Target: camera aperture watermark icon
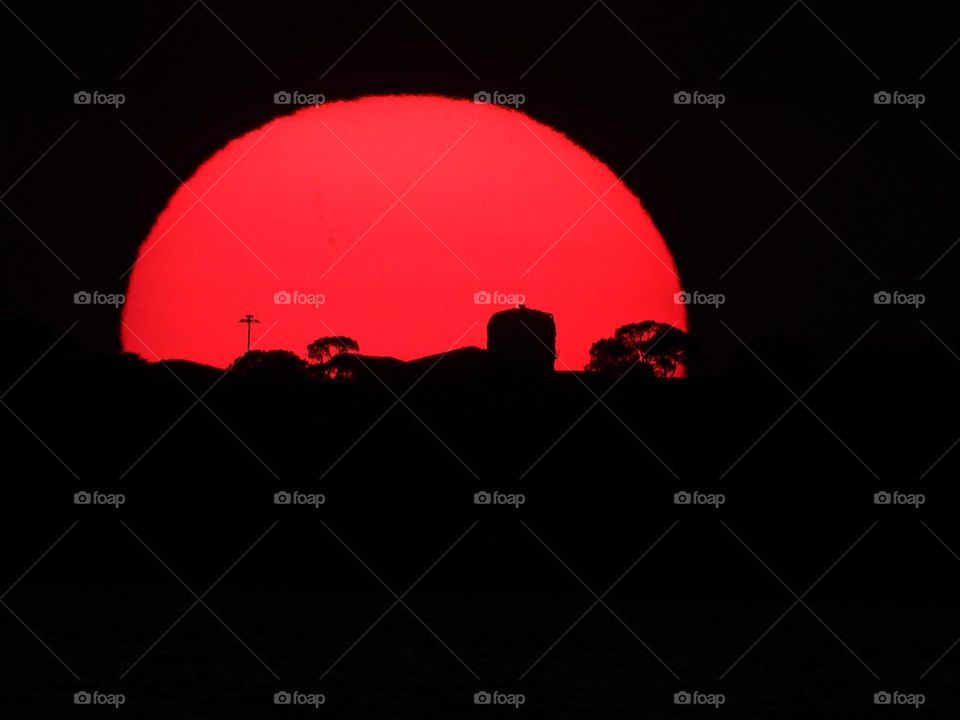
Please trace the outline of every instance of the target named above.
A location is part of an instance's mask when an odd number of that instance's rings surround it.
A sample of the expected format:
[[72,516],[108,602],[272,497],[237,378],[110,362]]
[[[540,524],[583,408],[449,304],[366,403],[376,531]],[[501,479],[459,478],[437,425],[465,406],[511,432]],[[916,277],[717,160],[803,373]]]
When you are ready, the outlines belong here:
[[525,695],[521,693],[506,693],[499,691],[478,691],[473,696],[473,701],[474,705],[494,706],[511,706],[516,709],[525,704],[526,700]]
[[726,302],[726,298],[724,294],[720,293],[706,293],[698,291],[680,291],[674,294],[674,304],[681,305],[706,305],[718,308]]
[[75,105],[86,105],[111,106],[117,109],[126,102],[126,96],[121,93],[106,93],[98,91],[89,91],[83,90],[75,93],[73,97],[73,101]]
[[306,493],[298,491],[279,491],[274,494],[273,499],[274,505],[307,506],[317,509],[326,503],[326,498],[324,494],[320,493]]
[[281,290],[274,293],[273,300],[274,304],[279,305],[310,306],[317,308],[326,303],[326,296],[321,293],[309,293],[297,291],[289,291]]
[[526,304],[526,296],[522,293],[508,293],[495,290],[492,292],[481,290],[473,293],[473,302],[477,305],[490,305],[517,306]]
[[675,692],[673,699],[674,705],[687,706],[708,706],[717,709],[726,702],[726,698],[724,694],[720,693],[706,693],[699,691],[684,691]]
[[475,505],[497,505],[510,506],[516,509],[525,504],[526,498],[524,494],[520,493],[505,493],[497,491],[490,492],[486,491],[479,491],[473,495],[473,501]]
[[898,491],[880,491],[874,494],[873,501],[875,505],[884,506],[909,506],[918,509],[926,503],[926,496],[922,493],[906,493]]
[[73,296],[73,301],[75,305],[84,305],[111,306],[117,309],[124,304],[126,299],[124,294],[120,293],[106,293],[98,291],[89,291],[84,290],[75,292]]
[[483,104],[507,106],[517,109],[526,102],[526,96],[520,93],[506,93],[498,91],[480,91],[474,94],[474,102],[477,104]]
[[705,493],[697,491],[679,491],[674,494],[673,501],[675,505],[692,506],[709,506],[718,509],[726,503],[726,496],[721,493]]
[[109,506],[117,509],[126,503],[126,496],[122,493],[104,493],[96,490],[91,492],[85,491],[79,491],[73,494],[73,505]]
[[306,693],[299,691],[284,691],[274,692],[273,699],[273,705],[309,706],[315,709],[326,703],[326,698],[324,694],[320,693]]
[[926,698],[924,694],[920,693],[905,693],[898,691],[881,691],[874,694],[873,701],[875,705],[892,706],[910,706],[917,709],[926,702]]
[[696,90],[692,91],[682,90],[674,93],[673,99],[674,105],[686,105],[711,106],[716,110],[727,101],[724,93],[704,93]]
[[893,291],[879,291],[874,294],[873,301],[875,305],[884,305],[911,306],[917,309],[926,302],[926,296],[922,293],[907,293],[895,290]]
[[905,93],[897,90],[889,91],[877,91],[872,98],[875,105],[910,106],[917,109],[926,102],[926,96],[922,93]]
[[292,91],[279,91],[274,94],[273,98],[274,104],[279,105],[308,106],[317,106],[326,103],[326,96],[321,93],[307,93],[294,90]]
[[95,691],[79,691],[73,694],[73,705],[111,706],[117,709],[126,702],[126,696],[122,693],[106,693],[94,690]]

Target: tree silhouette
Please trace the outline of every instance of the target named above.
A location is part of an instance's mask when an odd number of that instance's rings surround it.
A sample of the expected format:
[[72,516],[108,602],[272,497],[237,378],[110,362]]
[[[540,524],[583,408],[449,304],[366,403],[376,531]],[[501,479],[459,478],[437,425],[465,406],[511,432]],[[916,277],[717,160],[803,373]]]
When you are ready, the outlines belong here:
[[328,363],[332,358],[342,354],[359,352],[359,345],[357,341],[347,336],[324,336],[313,341],[307,347],[308,357],[314,362],[322,365]]
[[271,350],[267,351],[253,350],[237,358],[231,365],[231,374],[236,377],[245,378],[253,378],[270,382],[286,382],[303,376],[306,366],[306,362],[296,354],[285,350]]
[[589,371],[621,375],[636,366],[632,372],[651,377],[670,377],[674,375],[678,367],[687,361],[691,345],[690,338],[687,333],[671,325],[648,320],[643,322],[625,325],[616,330],[613,337],[601,339],[593,344],[590,350],[590,360],[585,369]]

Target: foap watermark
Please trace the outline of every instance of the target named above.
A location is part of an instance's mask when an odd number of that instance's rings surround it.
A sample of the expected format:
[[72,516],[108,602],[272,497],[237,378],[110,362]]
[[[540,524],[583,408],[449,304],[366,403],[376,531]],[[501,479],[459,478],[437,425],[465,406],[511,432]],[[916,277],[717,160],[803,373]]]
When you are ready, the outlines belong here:
[[280,491],[274,494],[273,499],[274,505],[312,506],[315,510],[326,503],[326,498],[324,494],[320,493],[305,493],[297,491],[290,492],[286,491]]
[[906,93],[894,90],[895,91],[879,91],[874,94],[873,101],[875,105],[888,105],[911,106],[915,109],[924,104],[926,100],[925,95],[921,93]]
[[125,295],[121,293],[106,293],[98,291],[83,291],[74,292],[73,299],[75,305],[103,305],[112,306],[118,308],[125,303]]
[[873,701],[875,705],[911,706],[916,709],[925,704],[926,700],[925,695],[921,693],[905,693],[897,691],[881,691],[874,694]]
[[717,709],[726,702],[725,694],[719,693],[706,693],[699,691],[687,691],[683,690],[674,694],[673,701],[675,705],[692,706],[690,705],[705,706],[709,706]]
[[473,499],[475,505],[504,505],[511,506],[517,509],[526,502],[525,495],[520,493],[505,493],[497,491],[490,492],[486,491],[480,491],[474,494]]
[[489,91],[480,91],[474,94],[474,102],[478,104],[487,104],[507,106],[518,108],[526,102],[525,95],[518,93],[505,93],[497,91],[487,92]]
[[680,291],[674,294],[674,303],[680,305],[708,305],[718,309],[720,305],[725,304],[726,300],[725,295],[721,293],[705,293],[698,291]]
[[506,693],[498,691],[479,691],[473,695],[473,705],[511,706],[516,709],[525,704],[525,695],[521,693]]
[[926,503],[926,496],[922,493],[905,493],[898,491],[879,491],[873,495],[873,501],[875,505],[896,506],[909,506],[917,509]]
[[73,705],[80,705],[112,706],[117,709],[126,702],[125,694],[119,693],[106,693],[94,690],[95,691],[79,691],[73,694]]
[[294,690],[295,691],[279,691],[273,694],[273,704],[278,705],[311,706],[315,709],[325,704],[326,700],[325,695],[321,693],[306,693]]
[[279,105],[296,105],[300,106],[321,105],[326,102],[326,95],[319,93],[308,93],[294,90],[292,91],[279,91],[274,94],[274,104]]
[[311,306],[318,308],[322,305],[326,303],[326,296],[321,293],[308,293],[297,291],[286,291],[282,290],[274,293],[273,300],[275,305],[288,305]]
[[726,102],[725,94],[719,93],[705,93],[698,91],[690,91],[682,90],[675,93],[673,97],[673,101],[675,105],[702,105],[711,106],[717,109]]
[[509,305],[511,306],[524,305],[526,301],[525,295],[521,293],[507,293],[495,290],[492,292],[481,290],[474,293],[473,298],[474,304],[481,305]]
[[686,491],[680,491],[674,494],[673,501],[675,505],[685,505],[710,506],[717,509],[726,503],[726,498],[724,494],[720,493],[705,493],[697,491],[690,492]]
[[106,93],[98,91],[87,91],[83,90],[75,93],[73,97],[73,101],[75,105],[104,105],[118,108],[126,102],[126,98],[124,94],[120,93]]
[[96,490],[91,492],[85,491],[79,491],[73,494],[73,504],[78,505],[111,506],[116,509],[125,504],[126,500],[125,495],[121,493],[104,493]]
[[874,294],[873,299],[875,305],[903,305],[915,307],[915,309],[924,304],[926,300],[925,295],[921,293],[908,293],[896,291],[879,291]]

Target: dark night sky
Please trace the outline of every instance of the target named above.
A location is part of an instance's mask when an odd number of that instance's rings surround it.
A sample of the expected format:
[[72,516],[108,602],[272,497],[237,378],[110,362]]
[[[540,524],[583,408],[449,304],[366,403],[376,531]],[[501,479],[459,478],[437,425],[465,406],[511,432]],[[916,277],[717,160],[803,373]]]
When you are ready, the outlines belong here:
[[[116,349],[118,315],[74,307],[71,296],[79,289],[124,290],[122,275],[178,181],[122,125],[126,122],[181,179],[231,138],[277,115],[272,94],[282,89],[324,93],[329,100],[381,93],[432,93],[471,98],[479,89],[525,93],[524,111],[567,134],[621,174],[673,127],[625,178],[644,203],[670,245],[686,288],[726,294],[725,307],[693,311],[691,329],[705,349],[704,373],[725,367],[738,344],[723,323],[749,343],[774,335],[807,348],[828,365],[878,319],[865,345],[894,350],[915,344],[938,345],[922,322],[950,342],[956,337],[954,279],[960,266],[960,249],[944,254],[960,236],[956,207],[960,178],[957,84],[960,56],[960,11],[955,2],[745,3],[557,2],[405,2],[320,2],[80,3],[10,0],[1,10],[4,83],[2,193],[9,210],[1,208],[3,315],[33,318],[62,331],[79,318],[75,333],[92,350]],[[71,96],[82,89],[125,93],[128,102],[120,109],[74,106]],[[921,310],[874,306],[873,293],[883,289],[927,294]],[[683,89],[726,94],[722,108],[676,106],[672,94]],[[872,94],[883,89],[926,94],[922,108],[876,106]],[[75,122],[73,129],[19,181],[24,172]],[[78,279],[41,245],[40,238],[77,274]]]

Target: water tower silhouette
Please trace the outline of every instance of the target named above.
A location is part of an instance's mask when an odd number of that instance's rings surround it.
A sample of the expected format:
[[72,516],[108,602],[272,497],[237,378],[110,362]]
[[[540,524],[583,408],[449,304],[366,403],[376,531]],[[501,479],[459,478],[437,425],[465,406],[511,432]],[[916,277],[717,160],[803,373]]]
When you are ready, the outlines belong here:
[[498,312],[491,316],[487,326],[487,350],[494,362],[506,368],[527,372],[548,373],[553,372],[556,355],[556,326],[552,314],[527,308],[524,304],[516,308]]

